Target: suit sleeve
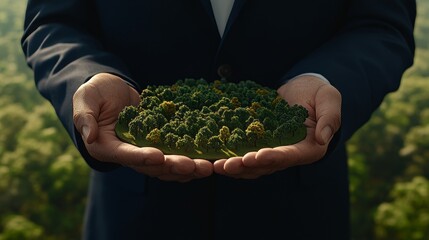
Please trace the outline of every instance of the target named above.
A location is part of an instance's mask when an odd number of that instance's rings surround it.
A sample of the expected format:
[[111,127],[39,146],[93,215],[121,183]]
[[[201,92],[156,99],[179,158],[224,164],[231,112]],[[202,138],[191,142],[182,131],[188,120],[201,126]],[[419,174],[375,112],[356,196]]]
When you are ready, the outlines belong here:
[[79,133],[75,129],[72,116],[72,97],[78,87],[97,73],[106,72],[120,76],[131,85],[137,88],[136,83],[132,81],[126,68],[122,61],[116,57],[103,50],[103,46],[97,41],[98,31],[96,11],[91,0],[71,0],[67,1],[45,0],[29,0],[25,17],[25,28],[22,40],[22,47],[26,57],[28,65],[33,69],[36,85],[41,95],[50,101],[64,126],[83,157],[92,168],[102,171],[108,171],[119,166],[115,164],[103,163],[92,158],[87,151]]
[[284,79],[289,79],[302,73],[311,72],[319,73],[325,77],[341,92],[343,100],[342,115],[342,127],[338,142],[344,142],[369,119],[372,113],[380,104],[386,94],[395,90],[399,87],[403,72],[413,63],[414,47],[413,31],[416,12],[415,0],[353,0],[350,4],[345,23],[335,36],[316,51],[302,59],[287,73]]

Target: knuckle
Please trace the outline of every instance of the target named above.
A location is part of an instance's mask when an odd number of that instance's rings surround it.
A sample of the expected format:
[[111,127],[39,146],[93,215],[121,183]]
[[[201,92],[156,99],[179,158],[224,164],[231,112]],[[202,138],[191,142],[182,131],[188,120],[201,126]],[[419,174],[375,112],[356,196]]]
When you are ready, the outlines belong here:
[[95,119],[94,113],[90,112],[86,112],[82,110],[75,110],[77,111],[73,111],[73,115],[72,118],[75,125],[80,132],[81,130],[80,128],[85,124],[93,125],[96,118]]
[[77,112],[74,111],[73,114],[73,121],[76,126],[78,126],[80,121],[79,121],[81,118],[81,114]]
[[73,111],[73,116],[72,116],[74,124],[75,124],[79,129],[80,125],[82,125],[83,113],[80,111]]
[[341,125],[341,113],[338,113],[334,115],[333,118],[333,125],[332,127],[334,131],[337,131]]
[[73,95],[72,99],[74,103],[76,101],[81,97],[84,90],[83,91],[84,85],[84,84],[80,86]]

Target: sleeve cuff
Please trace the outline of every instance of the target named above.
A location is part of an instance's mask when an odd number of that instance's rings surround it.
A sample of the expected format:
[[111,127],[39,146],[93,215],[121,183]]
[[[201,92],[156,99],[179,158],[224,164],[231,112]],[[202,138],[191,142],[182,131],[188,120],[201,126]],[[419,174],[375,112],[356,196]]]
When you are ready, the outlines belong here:
[[302,74],[301,74],[285,81],[285,83],[287,82],[303,76],[311,76],[316,77],[325,82],[328,84],[331,84],[328,79],[323,76],[323,75],[316,73],[304,73]]

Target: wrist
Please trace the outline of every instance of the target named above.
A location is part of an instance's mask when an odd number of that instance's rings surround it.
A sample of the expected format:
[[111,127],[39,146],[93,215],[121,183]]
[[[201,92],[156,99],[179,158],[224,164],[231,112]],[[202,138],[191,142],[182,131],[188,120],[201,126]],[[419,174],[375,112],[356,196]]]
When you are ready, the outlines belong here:
[[303,94],[311,89],[317,89],[324,85],[330,85],[329,81],[323,79],[317,76],[310,74],[301,74],[289,80],[278,89],[277,92],[282,96],[287,96],[292,93],[297,94]]
[[288,80],[286,83],[292,81],[296,80],[297,79],[301,79],[305,77],[309,77],[316,78],[328,84],[331,84],[329,80],[322,75],[317,73],[305,73],[298,75]]

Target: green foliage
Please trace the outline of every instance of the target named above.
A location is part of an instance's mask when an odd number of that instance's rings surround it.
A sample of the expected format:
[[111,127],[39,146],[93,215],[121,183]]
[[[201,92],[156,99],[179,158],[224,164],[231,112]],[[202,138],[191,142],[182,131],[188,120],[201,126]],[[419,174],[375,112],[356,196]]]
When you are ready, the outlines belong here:
[[[425,230],[424,222],[421,218],[417,218],[414,227],[400,229],[397,224],[393,226],[388,217],[380,212],[388,212],[386,206],[391,213],[404,214],[402,207],[395,203],[392,193],[398,184],[412,182],[415,177],[429,178],[428,136],[429,118],[429,47],[427,39],[429,39],[429,0],[417,0],[418,10],[415,33],[417,48],[414,66],[406,72],[400,89],[396,92],[387,96],[379,110],[375,112],[370,120],[363,128],[358,131],[348,143],[350,180],[352,227],[352,238],[369,240],[374,239],[428,239],[429,235]],[[427,207],[415,206],[412,211],[415,215],[421,212],[427,212]],[[410,184],[409,187],[417,187],[417,184]],[[399,235],[400,231],[408,235]],[[411,193],[410,198],[415,197]],[[409,192],[418,191],[414,189]]]
[[161,141],[161,132],[158,128],[154,128],[147,134],[146,139],[149,142],[154,145],[156,145],[160,143]]
[[43,228],[25,218],[25,217],[17,215],[13,215],[5,218],[3,223],[4,227],[4,231],[0,235],[0,240],[14,240],[31,239],[33,240],[42,239],[43,233]]
[[214,151],[219,152],[222,148],[224,144],[224,143],[220,138],[219,136],[214,136],[210,137],[207,144],[209,148],[213,149]]
[[[48,104],[44,103],[26,114],[26,121],[17,126],[10,123],[14,130],[15,147],[8,146],[9,141],[0,142],[3,150],[0,154],[0,170],[2,178],[0,184],[0,221],[7,222],[6,216],[18,213],[41,228],[45,240],[51,238],[57,239],[78,238],[84,209],[88,180],[88,168],[70,142],[68,137],[57,119],[55,114]],[[9,116],[20,116],[24,110],[18,105],[13,105],[15,113],[9,112]],[[3,224],[4,232],[8,231],[7,226]],[[58,235],[66,236],[66,238],[58,237]]]
[[32,75],[25,62],[20,45],[20,38],[22,33],[23,17],[26,1],[6,0],[0,0],[0,127],[1,131],[0,138],[0,240],[29,239],[60,240],[80,238],[88,181],[89,169],[72,144],[52,108],[39,94],[36,90],[32,79]]
[[263,124],[258,121],[255,121],[250,124],[249,125],[246,130],[246,134],[248,141],[252,142],[253,146],[256,146],[258,140],[263,138],[265,133],[265,130]]
[[194,149],[195,145],[194,144],[194,139],[190,136],[186,134],[182,137],[179,137],[176,143],[176,148],[180,150],[182,150],[186,152],[192,149]]
[[350,183],[352,210],[353,235],[358,239],[374,239],[375,224],[373,216],[380,204],[389,199],[389,193],[396,183],[409,180],[416,176],[429,177],[428,139],[428,122],[426,116],[429,105],[429,95],[427,91],[429,87],[429,82],[427,78],[410,77],[405,79],[399,91],[388,96],[383,103],[378,111],[376,111],[369,122],[355,134],[348,144],[350,173]]
[[[183,154],[191,157],[217,159],[232,156],[242,155],[249,151],[264,147],[272,147],[294,143],[303,139],[306,134],[306,129],[303,123],[309,114],[303,106],[290,106],[283,100],[279,98],[275,90],[269,89],[250,81],[240,82],[236,84],[218,81],[209,83],[202,79],[184,79],[171,86],[150,86],[143,90],[141,96],[141,101],[138,107],[126,107],[119,115],[116,132],[121,139],[139,146],[151,146],[156,147],[168,154]],[[246,135],[236,135],[231,139],[234,143],[228,144],[231,136],[230,129],[241,129]],[[282,134],[275,139],[271,138],[276,130]],[[174,135],[178,136],[175,150],[172,141]],[[279,123],[287,124],[287,128],[277,129],[283,126]],[[245,144],[238,144],[238,140],[242,140]],[[271,133],[266,135],[265,131]],[[211,155],[207,154],[212,150]],[[263,123],[268,123],[265,127]]]
[[168,132],[165,137],[164,143],[166,144],[169,149],[170,147],[170,149],[174,147],[179,138],[180,137],[175,134],[170,132]]
[[421,240],[428,239],[429,235],[429,182],[426,178],[419,176],[413,178],[410,182],[403,182],[395,184],[390,194],[392,201],[383,203],[378,206],[375,216],[375,222],[376,226],[375,231],[377,239],[384,240],[398,239]]
[[222,126],[222,127],[219,131],[219,138],[223,143],[227,143],[230,136],[231,135],[230,132],[229,128],[226,126]]

